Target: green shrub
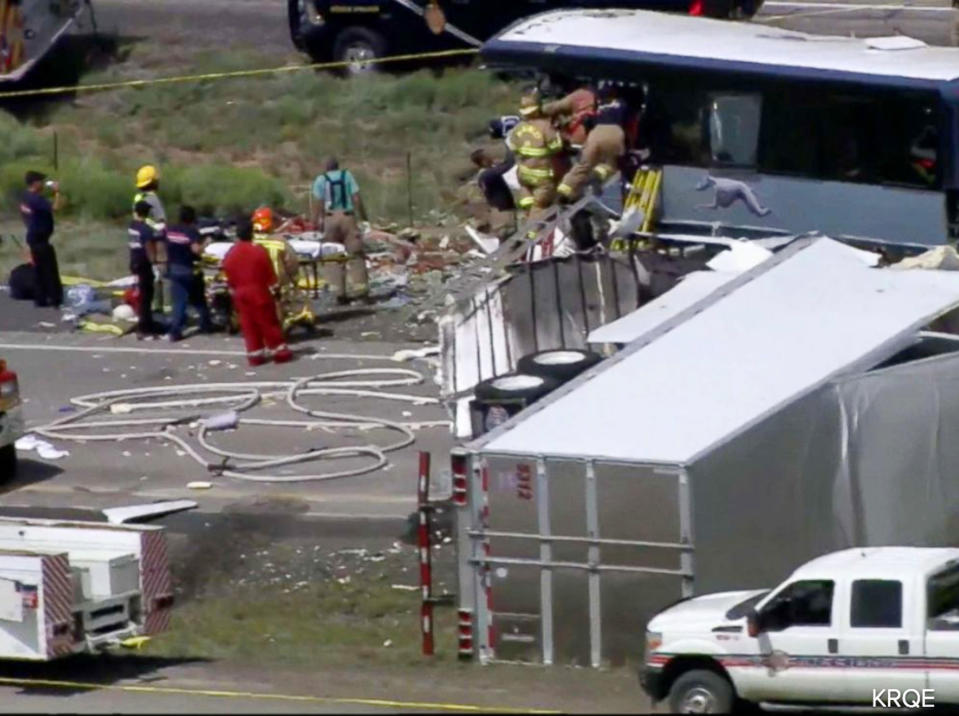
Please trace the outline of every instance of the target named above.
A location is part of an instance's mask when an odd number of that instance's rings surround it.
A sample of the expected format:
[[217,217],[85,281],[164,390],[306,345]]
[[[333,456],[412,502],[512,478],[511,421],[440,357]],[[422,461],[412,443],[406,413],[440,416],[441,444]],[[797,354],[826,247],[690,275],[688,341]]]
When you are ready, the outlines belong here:
[[46,151],[52,146],[36,129],[19,123],[13,116],[5,112],[0,111],[0,162],[5,163],[23,158],[37,156]]
[[[246,212],[262,204],[266,204],[275,208],[284,206],[289,198],[288,190],[280,181],[267,175],[258,168],[244,168],[218,164],[176,168],[166,171],[160,193],[168,203],[189,203],[198,208],[210,206],[220,213]],[[171,195],[176,199],[172,201],[167,192],[168,187],[172,190]]]

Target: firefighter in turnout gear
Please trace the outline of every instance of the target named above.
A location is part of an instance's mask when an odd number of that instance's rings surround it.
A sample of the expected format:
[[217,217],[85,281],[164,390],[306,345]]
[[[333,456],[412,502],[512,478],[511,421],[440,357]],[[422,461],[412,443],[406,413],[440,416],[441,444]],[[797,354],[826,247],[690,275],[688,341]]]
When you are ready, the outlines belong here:
[[315,317],[308,296],[299,288],[299,261],[295,252],[283,237],[271,233],[274,228],[273,213],[269,207],[260,207],[252,214],[253,242],[267,250],[277,278],[279,318],[284,331],[299,323],[311,328],[315,323]]
[[148,228],[153,231],[156,250],[153,266],[155,281],[155,307],[159,312],[163,313],[163,287],[162,276],[166,273],[168,261],[165,238],[167,226],[167,219],[164,207],[157,193],[159,186],[160,175],[156,167],[152,165],[143,165],[137,172],[135,179],[136,192],[133,198],[133,220],[137,219],[135,208],[137,204],[143,202],[149,205],[150,211],[144,222]]
[[564,139],[572,146],[582,146],[585,142],[588,135],[587,118],[596,116],[598,101],[596,93],[590,88],[584,86],[573,91],[562,98],[543,105],[543,111],[546,116],[559,122]]
[[626,122],[626,109],[624,103],[613,95],[610,90],[605,90],[602,102],[597,108],[595,116],[587,116],[583,124],[590,130],[579,159],[569,172],[564,176],[557,189],[561,203],[576,201],[582,194],[587,185],[593,182],[601,186],[618,170],[620,162],[626,151],[626,136],[623,128]]
[[[520,111],[522,120],[510,133],[507,143],[517,160],[517,175],[521,188],[518,208],[525,212],[527,221],[534,222],[542,221],[556,197],[556,173],[553,160],[563,151],[562,139],[544,114],[538,93],[530,92],[522,97]],[[534,238],[540,228],[534,224],[529,230],[528,237]]]
[[346,305],[355,300],[369,301],[369,280],[362,234],[357,223],[357,215],[366,222],[367,218],[357,181],[350,170],[340,168],[337,158],[331,158],[326,161],[325,171],[316,177],[312,190],[315,205],[313,219],[315,227],[325,235],[323,240],[344,245],[345,254],[336,260],[329,260],[326,264],[326,280],[335,292],[339,304]]

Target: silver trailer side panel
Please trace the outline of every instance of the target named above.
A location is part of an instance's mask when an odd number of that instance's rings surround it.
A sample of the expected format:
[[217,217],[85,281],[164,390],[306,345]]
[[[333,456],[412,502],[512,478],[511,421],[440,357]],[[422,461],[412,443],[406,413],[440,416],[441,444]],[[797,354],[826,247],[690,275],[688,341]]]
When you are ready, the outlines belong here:
[[480,464],[481,508],[467,512],[476,519],[469,532],[472,571],[464,590],[476,594],[478,642],[486,647],[484,659],[589,665],[621,664],[640,655],[644,621],[656,610],[692,591],[692,531],[684,472],[673,468],[579,461],[473,455],[474,464]]

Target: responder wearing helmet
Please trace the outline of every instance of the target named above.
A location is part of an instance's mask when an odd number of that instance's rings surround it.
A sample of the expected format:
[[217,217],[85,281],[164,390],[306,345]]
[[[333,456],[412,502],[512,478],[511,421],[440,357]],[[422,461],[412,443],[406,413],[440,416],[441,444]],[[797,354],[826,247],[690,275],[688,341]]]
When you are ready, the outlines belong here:
[[627,118],[626,106],[617,96],[613,87],[604,87],[601,91],[600,102],[594,115],[585,117],[584,125],[589,131],[578,162],[564,176],[557,189],[561,202],[572,202],[579,198],[588,184],[593,182],[601,186],[618,170],[620,162],[626,151],[626,138],[624,128]]
[[253,242],[265,249],[269,255],[277,277],[279,315],[284,331],[298,323],[311,326],[316,322],[308,297],[300,288],[298,284],[300,269],[298,257],[283,236],[274,234],[274,216],[270,207],[262,206],[254,211],[251,218],[253,226]]
[[595,116],[598,104],[597,93],[590,86],[583,86],[578,88],[561,98],[543,105],[543,113],[548,117],[559,121],[562,126],[562,133],[570,145],[582,146],[585,142],[588,135],[588,131],[584,123],[588,117]]
[[[517,177],[521,187],[518,208],[525,212],[528,223],[542,221],[556,197],[556,173],[554,169],[554,158],[563,151],[563,141],[543,112],[539,92],[532,91],[524,94],[521,100],[519,113],[522,119],[508,136],[507,145],[517,159]],[[528,233],[528,238],[535,238],[540,227],[533,223]]]
[[150,206],[150,212],[143,222],[153,231],[157,249],[154,264],[154,273],[156,281],[155,302],[156,309],[162,313],[163,309],[163,291],[162,276],[166,273],[168,261],[165,238],[167,226],[167,219],[164,207],[157,193],[159,186],[160,175],[158,169],[152,165],[144,165],[137,171],[135,179],[136,192],[133,198],[133,219],[137,219],[135,208],[137,204],[144,202]]

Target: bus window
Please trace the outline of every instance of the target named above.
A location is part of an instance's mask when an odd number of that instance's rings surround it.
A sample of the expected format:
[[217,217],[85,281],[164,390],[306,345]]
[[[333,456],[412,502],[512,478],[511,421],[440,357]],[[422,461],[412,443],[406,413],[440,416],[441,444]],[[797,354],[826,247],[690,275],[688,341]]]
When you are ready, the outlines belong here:
[[705,93],[686,87],[673,87],[658,89],[654,86],[648,94],[647,111],[641,133],[648,132],[648,141],[653,153],[653,161],[658,163],[705,167],[711,162],[704,122],[709,99]]
[[712,95],[709,112],[709,142],[712,164],[750,167],[755,166],[759,136],[761,109],[761,97],[756,94],[733,95]]

